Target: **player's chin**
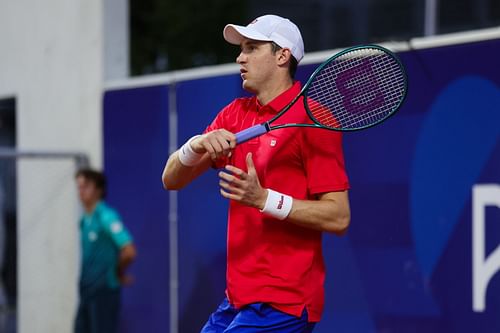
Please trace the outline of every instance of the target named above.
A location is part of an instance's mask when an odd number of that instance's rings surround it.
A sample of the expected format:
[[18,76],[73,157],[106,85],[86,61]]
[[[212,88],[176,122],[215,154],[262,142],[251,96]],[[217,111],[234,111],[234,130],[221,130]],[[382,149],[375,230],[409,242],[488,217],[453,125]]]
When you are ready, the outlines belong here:
[[255,93],[256,91],[255,87],[254,86],[251,82],[247,80],[243,80],[242,84],[242,88],[251,93]]

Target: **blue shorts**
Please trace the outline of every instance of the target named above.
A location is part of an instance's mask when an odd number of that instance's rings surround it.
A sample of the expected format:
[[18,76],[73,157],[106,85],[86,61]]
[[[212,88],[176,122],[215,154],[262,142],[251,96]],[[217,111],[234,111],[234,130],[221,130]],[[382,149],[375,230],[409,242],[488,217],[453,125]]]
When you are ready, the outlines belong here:
[[226,297],[214,313],[211,314],[207,322],[200,333],[255,333],[260,332],[291,333],[309,333],[313,330],[315,323],[308,323],[307,311],[305,310],[300,318],[282,312],[273,308],[269,305],[264,303],[256,303],[248,305],[240,309],[237,309],[230,305]]

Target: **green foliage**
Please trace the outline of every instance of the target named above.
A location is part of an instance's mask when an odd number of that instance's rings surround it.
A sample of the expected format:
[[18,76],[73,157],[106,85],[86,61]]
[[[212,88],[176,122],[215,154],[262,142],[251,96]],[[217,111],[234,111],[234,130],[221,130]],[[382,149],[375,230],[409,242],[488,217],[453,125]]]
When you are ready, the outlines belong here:
[[238,52],[238,48],[229,44],[222,38],[222,30],[227,23],[243,24],[248,20],[245,16],[246,6],[246,1],[224,0],[212,0],[208,1],[196,0],[130,0],[130,25],[131,41],[130,45],[131,63],[131,75],[137,75],[169,71],[200,66],[234,62]]

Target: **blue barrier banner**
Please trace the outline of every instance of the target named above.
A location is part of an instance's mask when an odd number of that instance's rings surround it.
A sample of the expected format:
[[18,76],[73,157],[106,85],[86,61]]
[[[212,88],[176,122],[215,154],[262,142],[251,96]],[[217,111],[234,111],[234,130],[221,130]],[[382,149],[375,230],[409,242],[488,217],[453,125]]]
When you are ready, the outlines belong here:
[[[350,231],[343,238],[325,234],[323,247],[327,270],[325,311],[322,321],[316,326],[315,333],[348,332],[500,332],[500,217],[500,66],[496,66],[500,52],[500,39],[406,51],[399,54],[409,77],[408,96],[401,110],[383,124],[367,130],[344,134],[345,161],[351,184],[350,196],[352,215]],[[168,321],[168,196],[161,186],[161,173],[168,154],[168,86],[160,86],[107,92],[104,101],[105,168],[109,178],[110,203],[119,209],[138,243],[140,259],[133,269],[138,283],[127,291],[124,304],[126,332],[166,332]],[[179,333],[197,332],[224,297],[227,213],[227,200],[220,196],[216,171],[211,170],[178,193],[179,309]],[[236,97],[244,95],[239,74],[178,82],[175,87],[179,145],[204,130],[220,109]],[[299,66],[297,78],[304,82],[317,65]]]
[[131,273],[135,279],[134,285],[123,288],[120,332],[169,332],[169,230],[168,226],[169,198],[168,194],[163,188],[161,181],[163,166],[168,156],[168,87],[162,86],[106,92],[104,99],[103,132],[104,136],[104,167],[108,182],[108,194],[107,201],[120,212],[133,237],[138,250],[138,257],[131,267]]

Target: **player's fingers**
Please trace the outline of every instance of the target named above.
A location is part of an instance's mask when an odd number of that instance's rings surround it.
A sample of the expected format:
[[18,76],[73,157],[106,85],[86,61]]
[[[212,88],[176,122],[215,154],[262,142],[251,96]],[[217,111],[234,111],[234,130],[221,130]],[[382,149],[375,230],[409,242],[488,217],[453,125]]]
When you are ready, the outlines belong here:
[[220,190],[221,195],[226,198],[229,199],[238,201],[242,198],[241,197],[225,190],[222,187]]
[[241,187],[243,183],[243,181],[239,175],[238,177],[228,173],[221,171],[219,173],[219,178],[232,185],[233,186],[237,187]]
[[226,198],[230,199],[230,196],[231,194],[227,192],[222,188],[220,190],[221,195]]
[[220,129],[215,131],[208,133],[212,138],[216,138],[221,144],[222,145],[226,145],[229,147],[234,148],[236,140],[236,138],[234,134],[224,129]]
[[224,148],[217,136],[210,136],[206,142],[206,148],[208,152],[209,152],[212,159],[213,160],[215,160],[224,154]]
[[208,141],[204,141],[203,144],[203,146],[206,151],[210,156],[211,159],[214,160],[216,159],[216,152],[214,148]]
[[246,162],[247,166],[248,174],[254,176],[252,175],[256,175],[256,171],[255,166],[253,162],[252,155],[252,153],[248,153],[246,156]]
[[244,180],[248,178],[248,174],[246,173],[242,170],[238,168],[231,165],[226,165],[226,170],[227,170],[233,174],[237,176],[239,177],[237,178]]
[[222,132],[221,133],[224,137],[229,146],[230,149],[234,149],[236,146],[236,137],[233,133],[224,129],[220,131]]
[[219,182],[219,186],[229,193],[232,192],[231,189],[231,187],[229,183],[221,180]]
[[220,157],[229,155],[234,147],[235,145],[235,136],[230,132],[226,130],[218,130],[203,134],[198,138],[194,139],[192,143],[193,150],[197,152],[207,152],[210,156],[212,160],[216,160]]
[[223,150],[222,149],[222,154],[225,156],[231,156],[233,149],[234,151],[235,143],[231,142],[226,136],[219,138],[221,139],[219,142]]
[[224,156],[228,156],[231,152],[233,149],[231,146],[230,142],[225,138],[227,137],[221,137],[219,144],[221,145],[222,149],[222,153]]
[[236,195],[240,198],[243,194],[243,190],[240,188],[236,186],[234,186],[234,183],[229,183],[222,180],[219,181],[219,186],[224,189],[227,193],[232,193],[230,194]]
[[214,140],[212,143],[219,157],[225,156],[229,156],[235,146],[235,138],[232,133],[225,130],[219,130],[214,132],[212,138]]

